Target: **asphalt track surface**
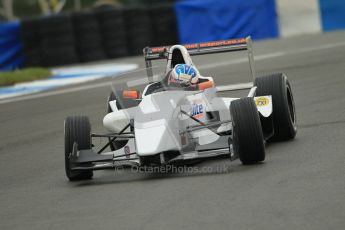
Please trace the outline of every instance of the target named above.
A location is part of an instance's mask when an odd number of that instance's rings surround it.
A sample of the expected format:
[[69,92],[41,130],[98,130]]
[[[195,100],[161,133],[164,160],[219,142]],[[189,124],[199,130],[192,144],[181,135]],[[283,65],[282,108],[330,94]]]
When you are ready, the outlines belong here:
[[[70,114],[85,114],[90,116],[94,131],[103,131],[102,120],[105,113],[105,102],[110,90],[106,80],[57,90],[14,101],[0,102],[0,229],[186,229],[344,229],[345,220],[345,54],[345,32],[312,35],[255,43],[256,66],[258,73],[286,72],[293,88],[298,118],[298,134],[294,141],[267,145],[267,154],[265,163],[251,166],[242,166],[239,161],[231,162],[225,158],[204,162],[195,166],[199,171],[189,171],[168,174],[103,171],[96,172],[93,180],[71,183],[65,177],[63,159],[63,119]],[[201,66],[208,65],[202,70],[211,72],[221,82],[229,78],[248,74],[247,65],[223,55],[201,58],[195,61]],[[129,58],[121,61],[144,64],[142,58]]]

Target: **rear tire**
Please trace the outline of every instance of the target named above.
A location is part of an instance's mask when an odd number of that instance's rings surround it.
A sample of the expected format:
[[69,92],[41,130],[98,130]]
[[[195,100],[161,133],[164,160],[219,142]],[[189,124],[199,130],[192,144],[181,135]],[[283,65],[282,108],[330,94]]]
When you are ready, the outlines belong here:
[[232,117],[233,133],[233,147],[235,154],[239,156],[240,160],[244,165],[257,163],[263,161],[265,158],[265,149],[263,135],[258,111],[254,102],[253,98],[243,98],[238,100],[231,102],[230,107],[230,112]]
[[256,96],[272,95],[273,111],[273,115],[274,133],[273,140],[287,140],[295,138],[297,132],[296,117],[295,106],[291,87],[289,82],[286,76],[282,73],[259,77],[255,79],[254,85],[257,86]]
[[91,128],[90,123],[88,117],[84,116],[72,116],[66,118],[64,126],[65,140],[65,167],[66,175],[70,181],[77,181],[82,180],[91,179],[93,175],[93,171],[72,171],[70,167],[70,162],[69,157],[73,149],[73,144],[77,142],[78,150],[91,149]]

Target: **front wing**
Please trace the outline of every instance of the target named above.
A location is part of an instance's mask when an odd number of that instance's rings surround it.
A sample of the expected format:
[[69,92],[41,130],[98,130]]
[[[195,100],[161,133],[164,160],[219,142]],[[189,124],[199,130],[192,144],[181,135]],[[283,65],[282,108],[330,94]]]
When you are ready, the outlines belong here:
[[[135,148],[134,139],[130,139],[127,145],[120,149],[115,151],[107,152],[98,154],[98,153],[91,149],[83,150],[77,150],[77,145],[75,144],[73,151],[70,155],[69,160],[70,160],[71,170],[94,170],[113,169],[125,167],[141,167],[140,158],[136,153]],[[205,159],[222,156],[223,155],[229,155],[229,158],[235,160],[236,158],[229,147],[229,136],[221,136],[218,141],[202,146],[197,146],[195,150],[189,151],[181,151],[175,158],[165,158],[165,153],[160,153],[160,165],[166,165],[198,159]]]

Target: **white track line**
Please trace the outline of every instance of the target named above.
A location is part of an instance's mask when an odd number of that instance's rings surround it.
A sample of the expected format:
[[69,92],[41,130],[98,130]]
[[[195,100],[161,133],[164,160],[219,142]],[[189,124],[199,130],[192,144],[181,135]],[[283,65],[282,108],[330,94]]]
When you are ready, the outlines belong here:
[[[103,82],[101,83],[76,87],[41,93],[30,95],[26,95],[22,97],[11,98],[9,99],[0,100],[0,104],[4,104],[13,102],[22,101],[33,99],[62,94],[74,92],[91,89],[104,87],[109,86],[110,82]],[[335,48],[345,46],[345,42],[340,42],[338,43],[326,44],[318,46],[302,48],[298,50],[294,51],[280,52],[276,52],[268,54],[264,54],[255,56],[255,60],[263,60],[275,58],[290,55],[305,53],[322,50]],[[199,69],[207,69],[219,67],[228,65],[232,65],[246,62],[249,60],[246,58],[242,58],[240,59],[232,60],[230,61],[210,64],[201,66]]]
[[104,82],[102,83],[94,84],[90,85],[74,87],[72,88],[64,89],[53,91],[46,92],[35,94],[29,95],[25,95],[22,97],[7,99],[2,100],[1,99],[0,104],[3,104],[13,102],[22,101],[39,98],[50,96],[59,95],[61,94],[74,92],[79,91],[96,88],[108,86],[109,86],[110,89],[110,83],[108,82]]

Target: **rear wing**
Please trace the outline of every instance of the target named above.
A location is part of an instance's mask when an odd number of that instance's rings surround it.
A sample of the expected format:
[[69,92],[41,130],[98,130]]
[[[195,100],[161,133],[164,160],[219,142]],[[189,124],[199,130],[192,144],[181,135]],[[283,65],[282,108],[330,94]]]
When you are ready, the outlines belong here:
[[[256,74],[254,66],[254,61],[252,45],[252,40],[250,36],[246,38],[218,41],[199,43],[190,44],[182,45],[187,48],[188,52],[191,56],[211,54],[240,51],[248,51],[248,56],[250,71],[254,81]],[[152,77],[153,74],[151,70],[152,66],[152,60],[167,59],[169,55],[169,51],[171,46],[163,46],[161,47],[146,47],[143,51],[145,59],[147,70],[148,68],[148,76]]]

